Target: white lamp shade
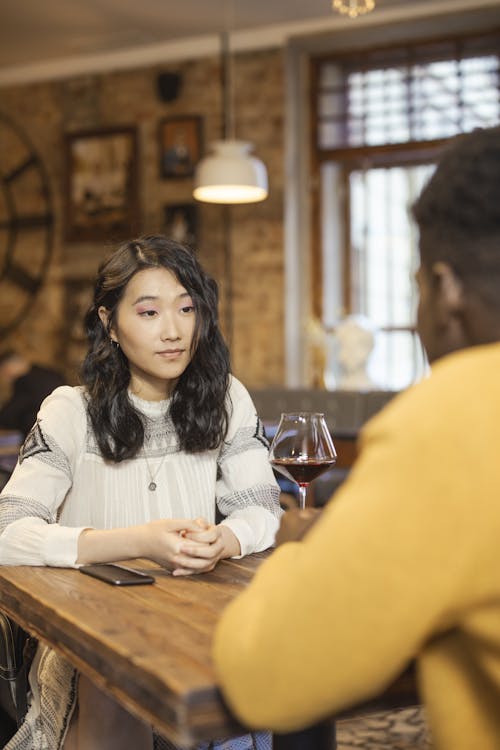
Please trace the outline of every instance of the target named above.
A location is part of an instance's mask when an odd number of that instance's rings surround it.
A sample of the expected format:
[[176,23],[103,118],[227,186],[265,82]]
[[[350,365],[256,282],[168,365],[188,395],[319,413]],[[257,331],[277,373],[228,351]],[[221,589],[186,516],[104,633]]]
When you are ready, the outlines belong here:
[[258,202],[264,200],[268,194],[268,182],[266,168],[262,161],[250,155],[251,144],[243,141],[233,140],[215,141],[211,146],[213,153],[202,159],[197,166],[194,179],[195,185],[193,193],[195,199],[203,202],[229,204]]

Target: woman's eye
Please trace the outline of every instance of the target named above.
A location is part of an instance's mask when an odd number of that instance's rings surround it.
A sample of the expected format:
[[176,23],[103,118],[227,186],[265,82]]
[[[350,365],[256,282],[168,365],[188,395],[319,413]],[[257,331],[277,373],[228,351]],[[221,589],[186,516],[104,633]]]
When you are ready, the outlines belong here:
[[144,311],[139,311],[139,316],[144,317],[152,317],[156,315],[158,311],[154,310],[146,310]]
[[193,305],[189,305],[181,308],[181,312],[185,313],[189,313],[194,312],[194,307]]

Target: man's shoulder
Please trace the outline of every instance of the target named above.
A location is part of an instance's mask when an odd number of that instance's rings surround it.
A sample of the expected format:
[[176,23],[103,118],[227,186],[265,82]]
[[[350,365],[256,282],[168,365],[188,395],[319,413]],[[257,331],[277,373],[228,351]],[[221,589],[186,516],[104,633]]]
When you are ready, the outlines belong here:
[[496,406],[500,410],[500,388],[498,378],[498,372],[500,368],[500,344],[471,347],[445,356],[434,364],[429,375],[398,395],[367,424],[368,428],[372,423],[377,427],[396,427],[400,430],[403,425],[411,426],[413,430],[418,429],[419,424],[430,433],[434,427],[446,424],[455,424],[458,416],[463,415],[466,419],[468,414],[478,415],[482,403],[490,410]]
[[500,397],[500,390],[498,378],[498,373],[500,366],[500,343],[468,347],[445,356],[434,363],[431,369],[430,376],[410,390],[408,395],[416,399],[438,399],[442,402],[454,402],[458,400],[461,404],[466,398],[476,400],[476,394],[481,391],[498,401]]

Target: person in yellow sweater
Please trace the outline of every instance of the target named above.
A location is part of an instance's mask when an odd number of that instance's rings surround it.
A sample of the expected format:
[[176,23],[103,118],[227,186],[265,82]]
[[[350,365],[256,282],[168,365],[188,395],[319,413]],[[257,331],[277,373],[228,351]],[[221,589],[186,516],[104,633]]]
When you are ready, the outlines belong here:
[[288,732],[306,727],[383,691],[413,658],[417,662],[419,693],[426,706],[435,748],[442,750],[498,750],[500,743],[500,282],[500,127],[460,135],[444,155],[413,209],[420,233],[420,249],[418,329],[432,367],[431,376],[399,395],[363,429],[359,455],[350,476],[313,525],[296,510],[286,513],[277,537],[279,547],[263,565],[247,590],[226,609],[216,631],[213,656],[221,687],[233,712],[249,727]]

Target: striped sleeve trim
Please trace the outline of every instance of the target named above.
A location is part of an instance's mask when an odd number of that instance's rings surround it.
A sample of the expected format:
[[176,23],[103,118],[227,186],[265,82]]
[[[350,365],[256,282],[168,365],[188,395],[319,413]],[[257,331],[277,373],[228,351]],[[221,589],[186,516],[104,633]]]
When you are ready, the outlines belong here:
[[48,523],[54,523],[56,519],[45,505],[33,499],[29,498],[11,495],[0,496],[0,535],[4,531],[7,526],[16,521],[22,518],[29,517],[36,517]]
[[279,497],[280,491],[278,487],[272,485],[264,484],[245,489],[235,491],[218,498],[218,508],[224,516],[228,516],[238,510],[246,509],[251,506],[256,506],[264,508],[277,518],[281,517],[281,510],[279,502]]

